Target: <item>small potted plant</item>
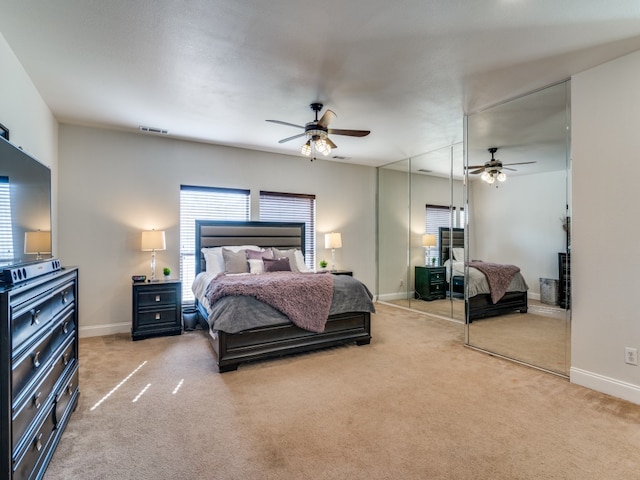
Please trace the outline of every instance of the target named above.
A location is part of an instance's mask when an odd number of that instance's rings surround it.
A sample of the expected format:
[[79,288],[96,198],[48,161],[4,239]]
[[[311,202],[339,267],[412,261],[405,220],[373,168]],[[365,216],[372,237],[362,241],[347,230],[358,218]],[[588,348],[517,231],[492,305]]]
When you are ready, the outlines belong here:
[[323,260],[322,259],[319,263],[320,267],[323,269],[325,269],[327,266],[327,261]]
[[171,269],[168,267],[164,267],[163,269],[163,273],[166,280],[167,279],[169,278],[171,273]]

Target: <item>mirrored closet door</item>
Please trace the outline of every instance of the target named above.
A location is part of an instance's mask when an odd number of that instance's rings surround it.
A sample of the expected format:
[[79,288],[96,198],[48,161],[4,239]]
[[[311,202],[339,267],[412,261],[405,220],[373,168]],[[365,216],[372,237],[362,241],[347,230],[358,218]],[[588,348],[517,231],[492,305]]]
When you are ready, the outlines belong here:
[[465,276],[468,318],[466,340],[470,346],[566,376],[570,365],[570,150],[570,85],[568,81],[535,92],[468,116],[465,120],[466,151],[468,170],[468,194],[467,259],[517,266],[526,285],[525,289],[512,283],[506,290],[512,304],[495,305],[491,299],[482,304],[469,268]]
[[439,317],[464,322],[464,291],[453,292],[447,277],[447,267],[444,253],[449,251],[449,241],[453,230],[463,227],[466,220],[464,178],[464,159],[462,143],[453,145],[378,168],[378,299],[394,305],[411,309]]

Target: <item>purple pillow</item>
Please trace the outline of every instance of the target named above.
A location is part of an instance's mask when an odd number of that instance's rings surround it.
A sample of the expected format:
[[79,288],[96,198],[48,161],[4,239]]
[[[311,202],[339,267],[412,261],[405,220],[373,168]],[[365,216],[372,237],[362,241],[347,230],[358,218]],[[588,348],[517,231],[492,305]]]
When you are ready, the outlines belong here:
[[263,259],[264,265],[264,271],[266,272],[287,271],[291,271],[289,259],[290,258],[285,257],[277,259]]
[[263,251],[250,250],[246,250],[247,259],[273,259],[273,252],[270,248],[269,250]]

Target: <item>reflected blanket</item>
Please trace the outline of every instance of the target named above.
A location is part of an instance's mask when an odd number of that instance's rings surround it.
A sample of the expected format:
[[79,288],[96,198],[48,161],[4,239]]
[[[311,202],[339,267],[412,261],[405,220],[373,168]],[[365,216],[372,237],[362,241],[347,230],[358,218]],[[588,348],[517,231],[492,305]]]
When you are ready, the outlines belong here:
[[488,262],[476,261],[471,261],[468,266],[475,268],[484,274],[488,283],[490,291],[491,299],[494,304],[502,298],[506,292],[514,276],[521,271],[519,267],[513,265],[497,264]]
[[333,293],[333,275],[304,274],[287,272],[272,272],[258,275],[218,275],[209,285],[206,292],[206,296],[211,306],[221,299],[227,296],[249,296],[266,303],[287,316],[298,327],[317,333],[324,331],[326,321],[329,315]]

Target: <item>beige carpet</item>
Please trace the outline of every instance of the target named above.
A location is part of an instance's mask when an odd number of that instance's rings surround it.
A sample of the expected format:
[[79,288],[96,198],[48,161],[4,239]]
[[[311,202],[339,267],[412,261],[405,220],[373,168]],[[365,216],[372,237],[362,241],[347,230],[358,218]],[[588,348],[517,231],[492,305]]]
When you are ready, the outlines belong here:
[[571,384],[561,378],[462,347],[462,325],[378,304],[378,312],[373,318],[373,342],[367,346],[350,346],[241,366],[237,372],[218,375],[207,339],[198,331],[178,336],[131,342],[126,335],[81,340],[81,399],[51,463],[46,479],[430,479],[638,479],[640,462],[640,407]]

